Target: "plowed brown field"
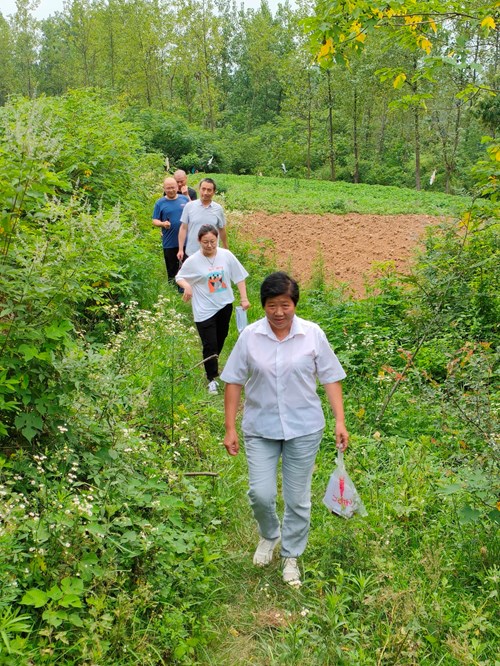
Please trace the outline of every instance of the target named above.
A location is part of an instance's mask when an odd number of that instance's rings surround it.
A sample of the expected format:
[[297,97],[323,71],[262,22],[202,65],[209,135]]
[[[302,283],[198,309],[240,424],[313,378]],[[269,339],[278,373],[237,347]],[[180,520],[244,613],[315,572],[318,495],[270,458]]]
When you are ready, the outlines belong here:
[[278,269],[288,271],[303,284],[309,282],[320,259],[323,263],[326,281],[330,284],[346,283],[356,297],[365,297],[365,282],[373,283],[376,271],[376,262],[393,261],[398,272],[407,273],[411,264],[412,253],[423,237],[426,226],[440,222],[437,218],[424,215],[396,215],[392,216],[366,215],[352,213],[343,215],[302,215],[287,213],[273,215],[257,212],[234,219],[244,237],[262,245],[267,256],[273,259]]

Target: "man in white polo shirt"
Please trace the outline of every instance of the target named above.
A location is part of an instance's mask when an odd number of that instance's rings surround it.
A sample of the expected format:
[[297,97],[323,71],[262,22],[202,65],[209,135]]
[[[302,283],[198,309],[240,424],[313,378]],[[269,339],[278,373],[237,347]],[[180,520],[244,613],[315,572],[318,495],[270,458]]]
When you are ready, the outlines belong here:
[[[201,226],[208,224],[212,225],[218,229],[220,240],[223,248],[228,249],[227,237],[225,228],[226,223],[224,211],[221,205],[213,201],[216,189],[216,185],[213,179],[209,178],[204,178],[200,183],[199,188],[200,198],[187,204],[184,209],[181,219],[181,225],[179,231],[179,249],[177,258],[181,261],[190,256],[199,250],[198,232]],[[187,242],[184,250],[186,236],[187,234]]]

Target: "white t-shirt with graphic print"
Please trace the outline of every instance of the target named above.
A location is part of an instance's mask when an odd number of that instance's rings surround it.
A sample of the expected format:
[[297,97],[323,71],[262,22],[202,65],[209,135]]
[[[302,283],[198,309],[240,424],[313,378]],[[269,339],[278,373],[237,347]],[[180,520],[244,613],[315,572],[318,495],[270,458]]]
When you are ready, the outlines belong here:
[[207,320],[228,304],[234,302],[234,295],[231,284],[240,282],[248,277],[248,273],[239,261],[229,250],[222,248],[217,248],[217,253],[212,257],[206,257],[201,251],[197,251],[184,262],[175,279],[184,279],[191,285],[193,292],[192,303],[194,322],[200,322]]

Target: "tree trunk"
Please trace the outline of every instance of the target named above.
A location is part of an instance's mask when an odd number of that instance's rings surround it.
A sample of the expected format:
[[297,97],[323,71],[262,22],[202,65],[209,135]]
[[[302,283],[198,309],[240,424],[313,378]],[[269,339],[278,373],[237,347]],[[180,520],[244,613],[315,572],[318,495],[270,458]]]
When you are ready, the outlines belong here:
[[500,31],[496,29],[495,41],[495,45],[494,68],[494,76],[496,77],[498,73],[498,71],[500,64]]
[[421,191],[421,176],[420,153],[420,132],[419,113],[419,109],[415,107],[414,112],[414,135],[415,141],[415,186],[417,191]]
[[312,132],[312,94],[311,75],[308,71],[308,90],[307,125],[307,155],[306,159],[307,163],[307,178],[310,179],[311,175],[311,154]]
[[370,154],[370,148],[372,128],[371,124],[372,116],[372,107],[371,103],[368,107],[366,117],[366,128],[364,142],[365,154]]
[[209,27],[207,24],[205,7],[203,4],[203,29],[202,38],[203,42],[204,74],[206,85],[206,90],[209,115],[209,126],[211,131],[215,132],[215,118],[214,101],[212,95],[211,76],[209,68],[210,60],[207,42],[207,35],[209,31]]
[[354,167],[353,182],[357,184],[359,181],[359,156],[358,133],[357,110],[357,103],[358,99],[357,90],[354,86],[353,109],[353,140],[354,162]]
[[334,182],[336,177],[335,158],[333,136],[333,97],[331,85],[331,71],[327,69],[328,99],[328,114],[329,136],[329,152],[330,174],[330,180]]
[[380,133],[378,148],[378,157],[380,161],[383,157],[385,150],[385,137],[387,121],[387,105],[384,100],[383,112],[382,113]]

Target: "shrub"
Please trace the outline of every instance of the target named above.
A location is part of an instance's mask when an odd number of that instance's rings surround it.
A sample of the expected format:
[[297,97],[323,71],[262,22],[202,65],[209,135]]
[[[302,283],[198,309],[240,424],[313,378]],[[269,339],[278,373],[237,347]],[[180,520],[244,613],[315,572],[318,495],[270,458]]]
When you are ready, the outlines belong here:
[[[31,441],[58,412],[57,398],[70,388],[61,382],[56,367],[57,362],[75,342],[75,335],[86,333],[96,338],[96,324],[102,325],[106,314],[102,308],[111,302],[127,301],[143,292],[148,292],[153,258],[143,253],[145,245],[137,230],[124,223],[118,208],[91,213],[86,199],[81,201],[81,191],[63,203],[55,198],[57,193],[70,188],[69,182],[61,178],[55,167],[65,161],[61,140],[53,135],[51,103],[43,99],[32,102],[20,101],[2,111],[3,126],[1,131],[0,168],[5,185],[0,194],[2,244],[0,252],[0,293],[3,306],[0,316],[0,404],[7,415],[2,420],[0,434],[21,435]],[[127,183],[120,182],[117,188],[107,192],[116,195]],[[106,171],[108,162],[109,153],[99,166]],[[77,95],[77,104],[84,103]]]

